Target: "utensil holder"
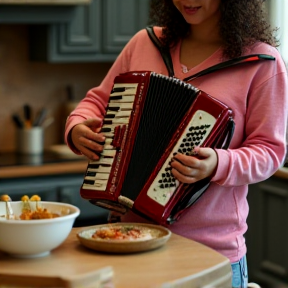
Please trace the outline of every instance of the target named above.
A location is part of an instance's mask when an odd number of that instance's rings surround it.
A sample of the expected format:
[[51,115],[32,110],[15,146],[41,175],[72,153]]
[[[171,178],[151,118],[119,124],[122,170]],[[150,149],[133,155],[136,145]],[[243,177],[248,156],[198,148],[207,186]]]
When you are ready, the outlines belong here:
[[42,154],[44,149],[44,132],[42,127],[31,127],[33,128],[29,128],[19,129],[17,132],[17,151],[21,154],[34,154],[32,155],[38,154]]

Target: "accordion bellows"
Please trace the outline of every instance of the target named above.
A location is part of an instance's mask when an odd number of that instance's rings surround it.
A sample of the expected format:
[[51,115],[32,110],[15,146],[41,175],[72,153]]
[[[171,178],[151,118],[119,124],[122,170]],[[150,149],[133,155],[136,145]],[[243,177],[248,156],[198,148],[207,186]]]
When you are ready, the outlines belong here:
[[199,199],[209,185],[211,179],[204,179],[194,184],[186,184],[180,183],[172,176],[170,162],[175,153],[181,153],[192,156],[194,147],[197,146],[226,149],[229,145],[233,134],[234,128],[233,111],[223,103],[191,85],[173,77],[166,76],[148,71],[137,71],[121,74],[115,78],[101,131],[106,137],[104,149],[99,160],[89,162],[80,192],[81,196],[98,206],[124,213],[129,209],[150,220],[162,225],[167,225],[177,221],[184,211]]

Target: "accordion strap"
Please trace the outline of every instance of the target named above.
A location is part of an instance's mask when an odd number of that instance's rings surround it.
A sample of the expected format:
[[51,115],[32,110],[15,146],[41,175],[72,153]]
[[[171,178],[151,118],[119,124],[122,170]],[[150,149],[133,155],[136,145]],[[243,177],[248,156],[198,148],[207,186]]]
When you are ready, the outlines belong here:
[[169,49],[168,49],[164,47],[163,46],[159,39],[156,35],[154,31],[153,26],[147,26],[146,29],[151,40],[158,49],[159,50],[161,54],[168,71],[170,77],[172,77],[174,76],[174,72],[172,60]]
[[[224,68],[230,67],[235,65],[244,63],[248,63],[261,60],[275,60],[274,56],[263,54],[251,54],[249,55],[242,56],[225,61],[209,67],[193,75],[183,79],[183,81],[187,82],[199,77],[206,75]],[[174,77],[174,72],[172,60],[169,49],[165,48],[160,41],[156,35],[154,31],[153,26],[147,26],[146,29],[149,36],[151,40],[161,53],[163,59],[168,71],[170,77]]]

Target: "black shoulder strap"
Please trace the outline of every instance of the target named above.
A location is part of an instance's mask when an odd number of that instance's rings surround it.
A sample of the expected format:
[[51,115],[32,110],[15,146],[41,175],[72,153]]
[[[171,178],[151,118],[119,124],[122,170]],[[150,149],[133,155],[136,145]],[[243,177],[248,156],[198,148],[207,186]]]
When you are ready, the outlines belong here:
[[233,66],[239,64],[251,62],[262,60],[275,60],[275,57],[269,55],[263,54],[252,54],[243,56],[231,59],[212,66],[182,80],[187,82],[198,77],[212,73],[221,69]]
[[[247,63],[262,60],[275,60],[275,57],[269,55],[263,54],[252,54],[243,56],[231,59],[212,66],[182,80],[186,82],[187,82],[199,77],[202,76],[206,75],[224,68],[230,67],[239,64],[243,63]],[[147,26],[146,29],[150,38],[160,52],[167,68],[170,77],[174,76],[174,72],[172,60],[169,50],[164,48],[163,47],[160,41],[156,35],[152,26]]]
[[157,36],[155,34],[154,30],[152,26],[147,26],[146,29],[151,40],[158,49],[159,50],[161,54],[168,71],[169,75],[169,76],[173,77],[174,76],[174,72],[172,60],[169,50],[164,48],[161,43]]

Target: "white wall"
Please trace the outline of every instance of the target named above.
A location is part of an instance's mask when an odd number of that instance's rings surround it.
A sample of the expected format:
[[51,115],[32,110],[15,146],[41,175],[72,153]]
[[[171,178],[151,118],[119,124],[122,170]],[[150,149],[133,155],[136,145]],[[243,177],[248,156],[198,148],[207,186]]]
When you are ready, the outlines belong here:
[[280,41],[280,45],[279,50],[283,57],[286,63],[288,64],[288,0],[266,0],[266,4],[268,8],[269,16],[271,23],[274,27],[278,27],[278,31],[277,36]]

